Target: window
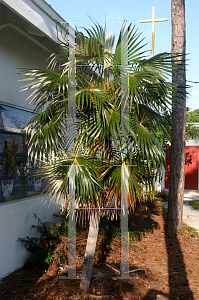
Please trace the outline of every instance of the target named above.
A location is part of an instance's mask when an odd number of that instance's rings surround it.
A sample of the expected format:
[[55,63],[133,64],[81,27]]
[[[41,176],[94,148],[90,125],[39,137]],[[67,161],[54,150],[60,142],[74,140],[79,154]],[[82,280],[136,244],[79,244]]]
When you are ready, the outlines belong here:
[[32,114],[31,112],[16,108],[5,105],[0,105],[0,202],[8,201],[25,197],[35,195],[41,192],[43,188],[42,185],[42,178],[33,176],[34,174],[35,168],[28,158],[27,152],[26,139],[26,135],[24,130],[23,130],[28,123],[31,118]]

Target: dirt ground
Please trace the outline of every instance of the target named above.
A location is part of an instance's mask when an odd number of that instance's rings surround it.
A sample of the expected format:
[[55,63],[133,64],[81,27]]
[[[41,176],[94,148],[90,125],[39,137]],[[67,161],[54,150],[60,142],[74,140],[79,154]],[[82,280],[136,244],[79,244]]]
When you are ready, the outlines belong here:
[[[80,279],[73,280],[61,279],[60,274],[67,272],[67,265],[63,266],[65,270],[59,270],[56,261],[46,270],[42,268],[36,268],[32,270],[20,269],[1,280],[0,285],[0,300],[15,299],[34,299],[45,300],[49,299],[60,300],[97,299],[110,299],[151,300],[149,299],[195,300],[199,300],[199,237],[188,227],[184,224],[181,230],[175,235],[169,236],[165,231],[165,225],[166,213],[162,207],[162,203],[157,201],[152,204],[142,205],[136,208],[135,213],[129,216],[129,230],[136,230],[138,234],[138,239],[130,237],[129,252],[129,260],[130,278],[123,280],[114,280],[111,278],[119,276],[120,264],[120,240],[115,238],[112,239],[110,251],[106,257],[100,257],[99,251],[96,251],[94,269],[89,292],[83,292],[79,290]],[[77,237],[77,275],[80,275],[86,243],[86,233],[82,233],[81,237]],[[99,236],[99,244],[102,237]],[[60,247],[64,246],[64,239],[63,243]]]

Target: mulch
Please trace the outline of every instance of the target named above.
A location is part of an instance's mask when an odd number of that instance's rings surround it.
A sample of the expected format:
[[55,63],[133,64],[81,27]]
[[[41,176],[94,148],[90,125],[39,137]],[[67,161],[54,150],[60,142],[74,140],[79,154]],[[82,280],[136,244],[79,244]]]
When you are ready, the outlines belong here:
[[[103,240],[103,236],[99,235],[96,253],[94,263],[94,270],[89,291],[85,292],[80,290],[80,279],[73,280],[65,279],[61,279],[60,275],[67,272],[67,265],[63,265],[64,270],[60,270],[55,259],[51,266],[47,269],[41,267],[30,270],[23,268],[2,279],[0,283],[0,300],[14,299],[18,300],[31,299],[48,300],[46,299],[63,300],[96,299],[113,299],[146,300],[155,299],[188,300],[199,300],[199,239],[198,235],[194,233],[184,224],[177,234],[169,235],[165,230],[166,211],[163,208],[161,202],[157,201],[156,202],[143,204],[136,208],[134,214],[129,215],[129,230],[136,232],[136,236],[131,236],[129,243],[129,260],[130,278],[123,280],[113,280],[113,277],[118,277],[120,270],[120,239],[112,238],[109,250],[105,258],[100,251],[100,244]],[[84,232],[77,237],[77,273],[80,277],[83,262],[86,243],[87,232]],[[63,238],[59,246],[60,252],[65,251],[65,247],[67,243],[67,238]]]

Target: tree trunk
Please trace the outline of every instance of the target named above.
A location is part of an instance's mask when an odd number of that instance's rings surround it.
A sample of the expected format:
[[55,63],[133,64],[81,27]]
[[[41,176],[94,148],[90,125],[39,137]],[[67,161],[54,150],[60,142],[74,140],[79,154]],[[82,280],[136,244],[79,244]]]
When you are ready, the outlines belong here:
[[98,211],[92,210],[90,214],[89,228],[89,232],[88,234],[86,250],[84,260],[84,264],[83,264],[81,280],[80,285],[80,289],[88,290],[90,285],[90,279],[91,279],[93,263],[97,240],[99,228],[100,216],[100,212]]
[[177,65],[177,70],[173,72],[172,79],[173,83],[177,84],[177,91],[173,93],[172,121],[171,144],[170,178],[169,191],[168,216],[168,232],[176,232],[182,225],[183,204],[184,186],[185,158],[185,141],[186,119],[186,91],[185,87],[186,83],[185,58],[185,0],[171,0],[172,28],[172,52],[182,54]]

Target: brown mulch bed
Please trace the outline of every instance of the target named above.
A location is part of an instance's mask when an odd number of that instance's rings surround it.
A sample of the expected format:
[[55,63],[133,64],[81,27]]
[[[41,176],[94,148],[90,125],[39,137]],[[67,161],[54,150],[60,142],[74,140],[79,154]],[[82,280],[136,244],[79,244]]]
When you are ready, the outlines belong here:
[[[181,230],[175,235],[168,235],[165,231],[165,218],[166,214],[162,207],[162,202],[158,202],[150,203],[137,207],[134,214],[129,216],[129,231],[137,230],[137,238],[130,238],[129,257],[129,263],[130,275],[130,280],[113,280],[112,276],[119,276],[120,260],[120,241],[113,237],[111,247],[108,255],[105,261],[100,263],[99,256],[100,251],[96,251],[94,273],[89,292],[81,292],[79,288],[80,283],[80,279],[74,280],[60,279],[57,274],[64,273],[64,271],[60,271],[55,260],[49,269],[36,268],[30,271],[23,268],[13,273],[1,280],[0,285],[0,300],[15,299],[38,299],[45,300],[49,299],[60,300],[97,299],[111,299],[148,300],[152,299],[195,300],[199,300],[199,240],[198,236],[192,236],[190,229],[184,223]],[[77,274],[80,275],[86,243],[86,233],[82,233],[81,239],[77,240]],[[59,249],[64,248],[64,239]],[[103,238],[99,235],[99,240]]]

